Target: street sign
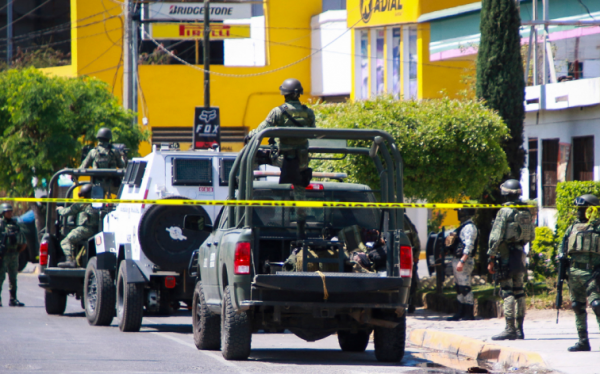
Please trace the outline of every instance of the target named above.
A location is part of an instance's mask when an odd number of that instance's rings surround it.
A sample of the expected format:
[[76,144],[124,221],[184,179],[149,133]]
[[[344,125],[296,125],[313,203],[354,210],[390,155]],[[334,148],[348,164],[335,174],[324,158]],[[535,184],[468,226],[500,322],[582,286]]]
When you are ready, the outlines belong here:
[[[156,23],[150,25],[151,37],[157,40],[194,40],[203,39],[204,27],[204,23]],[[228,25],[220,23],[210,23],[210,40],[218,40],[242,38],[250,38],[250,25]]]
[[[169,3],[162,2],[158,3],[151,3],[143,7],[142,18],[143,21],[196,21],[203,20],[204,12],[204,5],[202,2],[194,3]],[[233,3],[216,3],[210,2],[210,21],[219,20],[242,19],[251,18],[251,4]]]
[[217,144],[220,148],[220,115],[218,107],[204,108],[206,107],[196,107],[195,111],[194,128],[192,149],[212,149],[213,144]]

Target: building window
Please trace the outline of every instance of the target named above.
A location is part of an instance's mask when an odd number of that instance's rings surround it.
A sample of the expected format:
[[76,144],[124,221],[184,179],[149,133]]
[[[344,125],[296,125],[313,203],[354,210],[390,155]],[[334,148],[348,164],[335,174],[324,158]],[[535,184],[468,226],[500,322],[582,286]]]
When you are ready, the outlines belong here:
[[368,99],[369,87],[369,64],[368,47],[369,43],[368,36],[368,32],[368,30],[360,31],[361,63],[361,99]]
[[263,4],[251,4],[251,16],[253,17],[264,16],[264,9]]
[[407,96],[405,92],[405,95],[409,99],[417,99],[417,92],[418,88],[417,79],[417,66],[418,62],[417,49],[417,30],[416,26],[411,26],[409,29],[409,36],[408,40],[409,44],[409,91]]
[[325,12],[331,10],[346,10],[346,0],[323,0],[322,3],[322,11]]
[[586,137],[573,138],[573,179],[577,181],[593,181],[594,179],[593,171],[594,165],[594,136],[588,136]]
[[399,97],[401,84],[400,77],[400,51],[401,29],[399,28],[393,28],[392,33],[392,80],[393,78],[392,87],[392,92],[395,97]]
[[543,206],[552,207],[556,206],[556,192],[559,151],[559,139],[544,139],[542,142],[542,178],[543,200],[542,202]]
[[538,178],[538,138],[529,138],[528,143],[528,160],[529,182],[529,199],[536,199],[538,196],[537,186]]
[[384,68],[384,52],[385,34],[383,29],[378,29],[375,31],[376,35],[376,41],[375,46],[376,50],[374,51],[375,57],[376,70],[375,75],[375,94],[384,94],[384,77],[385,73]]

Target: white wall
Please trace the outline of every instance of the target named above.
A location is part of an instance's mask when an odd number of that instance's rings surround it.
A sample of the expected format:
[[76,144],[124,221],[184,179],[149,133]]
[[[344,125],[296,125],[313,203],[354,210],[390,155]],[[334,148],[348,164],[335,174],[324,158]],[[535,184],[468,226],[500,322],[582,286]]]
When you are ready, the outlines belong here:
[[421,244],[421,251],[424,252],[427,241],[428,234],[427,229],[428,209],[420,208],[407,208],[406,213],[416,227]]
[[351,34],[347,29],[346,22],[347,12],[343,10],[336,10],[322,13],[311,18],[311,45],[314,51],[324,49],[311,57],[311,84],[312,88],[311,95],[318,96],[349,95],[351,90]]
[[243,39],[229,39],[224,41],[224,66],[265,66],[266,62],[265,35],[265,16],[260,16],[247,19],[229,20],[224,21],[225,24],[250,24],[251,32],[251,37]]

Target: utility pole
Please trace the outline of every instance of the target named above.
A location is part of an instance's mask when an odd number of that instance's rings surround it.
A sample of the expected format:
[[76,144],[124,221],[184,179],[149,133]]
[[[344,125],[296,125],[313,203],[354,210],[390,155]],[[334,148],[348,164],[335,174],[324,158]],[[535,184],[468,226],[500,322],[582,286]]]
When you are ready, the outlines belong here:
[[[124,21],[123,40],[123,95],[122,100],[124,108],[137,112],[137,36],[138,21],[134,21],[134,7],[133,0],[125,0],[123,12]],[[134,118],[132,125],[137,124],[137,118]]]
[[11,64],[13,48],[12,37],[13,39],[13,30],[12,26],[13,22],[13,0],[7,0],[7,57],[7,65],[10,66]]
[[210,0],[204,0],[204,33],[203,37],[204,71],[204,107],[208,109],[210,106],[210,44]]
[[[538,48],[537,50],[538,40],[537,27],[532,24],[532,31],[534,36],[533,53],[533,86],[537,86],[538,84]],[[533,22],[537,21],[538,5],[537,7],[538,0],[533,0]]]

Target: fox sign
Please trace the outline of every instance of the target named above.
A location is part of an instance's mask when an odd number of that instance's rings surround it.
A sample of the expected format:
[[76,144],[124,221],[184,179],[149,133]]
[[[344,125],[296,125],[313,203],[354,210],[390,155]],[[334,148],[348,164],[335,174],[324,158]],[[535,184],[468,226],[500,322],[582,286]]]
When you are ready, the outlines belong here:
[[220,146],[220,115],[218,107],[204,108],[206,107],[196,107],[195,110],[194,131],[193,136],[193,149],[211,149],[215,144]]

